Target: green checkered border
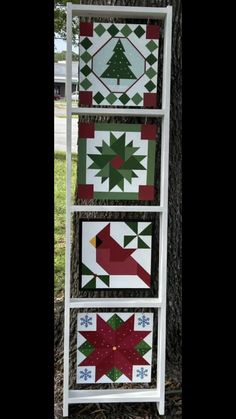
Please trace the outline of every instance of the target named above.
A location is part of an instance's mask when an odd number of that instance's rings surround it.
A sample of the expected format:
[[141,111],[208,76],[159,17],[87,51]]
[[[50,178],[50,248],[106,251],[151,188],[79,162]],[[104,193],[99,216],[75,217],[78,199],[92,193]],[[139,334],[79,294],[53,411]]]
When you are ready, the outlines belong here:
[[[105,97],[101,92],[96,92],[93,96],[93,102],[98,105],[103,105],[103,102],[107,102],[111,105],[125,106],[131,100],[135,106],[143,106],[143,95],[136,93],[132,98],[125,93],[117,93],[115,94],[111,92]],[[112,24],[106,28],[100,23],[94,23],[94,32],[99,37],[103,36],[107,30],[112,38],[114,36],[129,37],[132,32],[139,38],[144,38],[145,32],[144,25],[139,25],[133,30],[127,23],[120,29],[114,24]],[[87,76],[91,73],[91,69],[88,64],[91,60],[92,56],[88,51],[93,44],[89,37],[84,37],[80,44],[82,52],[80,56],[81,73],[86,77],[80,82],[81,90],[84,91],[88,91],[92,84]],[[150,66],[146,71],[146,76],[150,79],[145,85],[145,87],[149,93],[152,93],[155,88],[155,91],[157,86],[152,80],[157,75],[157,71],[151,66],[159,59],[153,53],[158,47],[157,43],[152,40],[147,40],[146,46],[150,52],[150,54],[146,59]]]

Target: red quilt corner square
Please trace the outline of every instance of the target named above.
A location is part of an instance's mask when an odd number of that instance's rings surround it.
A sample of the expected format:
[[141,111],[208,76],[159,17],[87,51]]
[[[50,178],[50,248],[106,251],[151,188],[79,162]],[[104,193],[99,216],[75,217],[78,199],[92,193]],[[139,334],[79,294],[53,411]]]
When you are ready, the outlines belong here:
[[148,140],[156,140],[157,134],[157,125],[155,124],[142,124],[141,127],[141,139]]
[[79,104],[82,105],[92,105],[92,91],[80,91],[79,94]]
[[138,199],[141,200],[154,200],[155,190],[154,186],[150,185],[141,185],[139,186],[139,190]]
[[95,124],[93,123],[92,123],[83,122],[79,123],[79,138],[94,138]]
[[157,94],[155,93],[144,93],[144,106],[151,107],[155,108],[157,105]]
[[84,36],[91,37],[93,36],[93,23],[89,22],[81,22],[80,25],[80,36]]
[[90,184],[81,184],[77,186],[79,187],[78,188],[77,192],[78,194],[78,198],[83,199],[93,199],[94,189],[94,185]]
[[151,25],[147,25],[146,34],[146,39],[159,39],[160,35],[160,27],[157,25],[153,25],[149,24]]

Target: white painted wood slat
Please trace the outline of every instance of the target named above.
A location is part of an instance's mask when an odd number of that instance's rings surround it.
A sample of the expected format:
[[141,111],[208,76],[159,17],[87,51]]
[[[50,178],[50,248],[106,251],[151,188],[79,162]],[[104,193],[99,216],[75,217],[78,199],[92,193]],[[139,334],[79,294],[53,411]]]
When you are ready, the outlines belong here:
[[[63,396],[63,416],[68,418],[68,408],[70,404],[83,403],[91,403],[138,402],[156,402],[159,414],[163,416],[165,408],[165,350],[166,328],[166,287],[167,265],[167,240],[168,218],[168,179],[169,145],[170,89],[171,51],[172,6],[163,8],[77,5],[67,2],[67,61],[66,88],[67,110],[67,149],[66,172],[66,236],[65,279],[65,314],[64,337],[64,373]],[[164,42],[163,65],[162,101],[162,109],[100,108],[72,108],[71,93],[72,63],[72,16],[102,17],[147,18],[164,20]],[[161,168],[160,205],[136,205],[125,206],[119,205],[71,205],[71,153],[72,123],[71,118],[73,114],[93,116],[97,115],[150,117],[161,118],[162,129],[161,140]],[[84,212],[82,211],[105,212],[154,212],[160,214],[159,251],[159,298],[126,298],[122,299],[110,298],[70,298],[70,283],[71,243],[71,215],[75,212]],[[90,390],[69,390],[69,359],[70,341],[69,337],[70,323],[70,310],[84,308],[154,308],[158,310],[157,363],[157,389],[132,389]]]

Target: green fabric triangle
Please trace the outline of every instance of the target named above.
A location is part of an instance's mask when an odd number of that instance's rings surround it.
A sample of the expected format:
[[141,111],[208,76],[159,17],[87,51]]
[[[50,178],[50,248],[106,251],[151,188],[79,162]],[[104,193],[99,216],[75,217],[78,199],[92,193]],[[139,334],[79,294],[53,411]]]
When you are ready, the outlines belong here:
[[105,164],[107,165],[103,167],[96,175],[98,178],[98,176],[101,177],[107,177],[105,178],[109,177],[110,171],[110,164],[108,163],[109,164]]
[[151,346],[150,346],[143,340],[139,342],[135,347],[136,351],[141,355],[144,356],[151,348]]
[[127,144],[127,147],[133,147],[133,141],[131,141],[131,142]]
[[102,169],[111,159],[112,161],[112,156],[110,155],[96,155],[88,154],[88,155],[93,161],[92,165],[88,168],[95,169]]
[[125,247],[135,238],[137,237],[135,236],[124,236],[124,247]]
[[126,223],[137,235],[138,231],[138,223],[134,221],[126,221]]
[[102,147],[100,146],[96,146],[96,148],[101,154],[102,152]]
[[125,150],[125,161],[127,161],[138,149],[139,151],[139,147],[129,147],[127,146]]
[[102,281],[109,287],[110,283],[110,276],[108,275],[99,275],[99,276],[98,278]]
[[110,378],[113,382],[117,380],[122,374],[122,372],[116,368],[114,367],[106,374],[108,378]]
[[123,178],[121,174],[114,168],[111,166],[110,167],[109,187],[110,192]]
[[124,323],[124,321],[116,314],[114,314],[107,322],[113,330],[116,330],[120,325]]
[[149,248],[147,249],[151,248],[139,237],[138,238],[138,248]]
[[132,156],[122,165],[122,169],[126,169],[135,170],[135,169],[144,170],[142,169],[146,170],[144,166],[141,165],[140,160],[144,159],[147,156]]
[[111,132],[110,137],[110,146],[112,146],[117,140],[117,139]]
[[130,183],[132,183],[132,171],[128,170],[121,170],[123,169],[119,170],[119,173]]
[[94,274],[87,266],[82,263],[82,275],[94,275]]
[[102,177],[101,182],[102,183],[103,183],[109,178],[107,177]]
[[104,140],[102,143],[102,154],[105,155],[115,155],[115,153]]
[[94,351],[94,347],[87,341],[85,341],[78,349],[81,353],[87,357],[88,356]]
[[96,289],[96,280],[97,279],[93,278],[82,288],[85,289]]
[[139,234],[142,235],[152,235],[152,224],[150,224]]
[[114,152],[118,155],[124,160],[125,160],[125,133],[124,133],[113,143],[111,147]]
[[119,181],[121,182],[118,182],[117,186],[121,189],[122,192],[124,189],[124,179],[123,178]]
[[134,172],[132,170],[132,176],[133,178],[137,178],[139,176]]

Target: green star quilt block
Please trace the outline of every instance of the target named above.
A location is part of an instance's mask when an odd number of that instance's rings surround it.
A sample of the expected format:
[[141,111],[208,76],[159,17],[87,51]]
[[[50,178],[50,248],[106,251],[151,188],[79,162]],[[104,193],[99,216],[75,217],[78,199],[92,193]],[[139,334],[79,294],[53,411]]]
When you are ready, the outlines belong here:
[[159,26],[151,24],[146,25],[140,24],[128,24],[100,23],[96,22],[90,23],[80,22],[80,29],[79,46],[80,50],[79,73],[79,81],[80,89],[79,100],[80,106],[97,106],[104,105],[108,106],[157,107],[157,86],[158,64],[159,34]]
[[77,321],[77,384],[106,383],[147,383],[151,382],[152,351],[153,341],[153,313],[146,312],[128,313],[87,313],[83,312],[78,314]]
[[154,176],[155,170],[155,157],[157,133],[157,125],[153,124],[123,124],[89,123],[79,123],[79,130],[78,163],[79,164],[78,177],[78,198],[83,199],[142,200],[155,200]]

